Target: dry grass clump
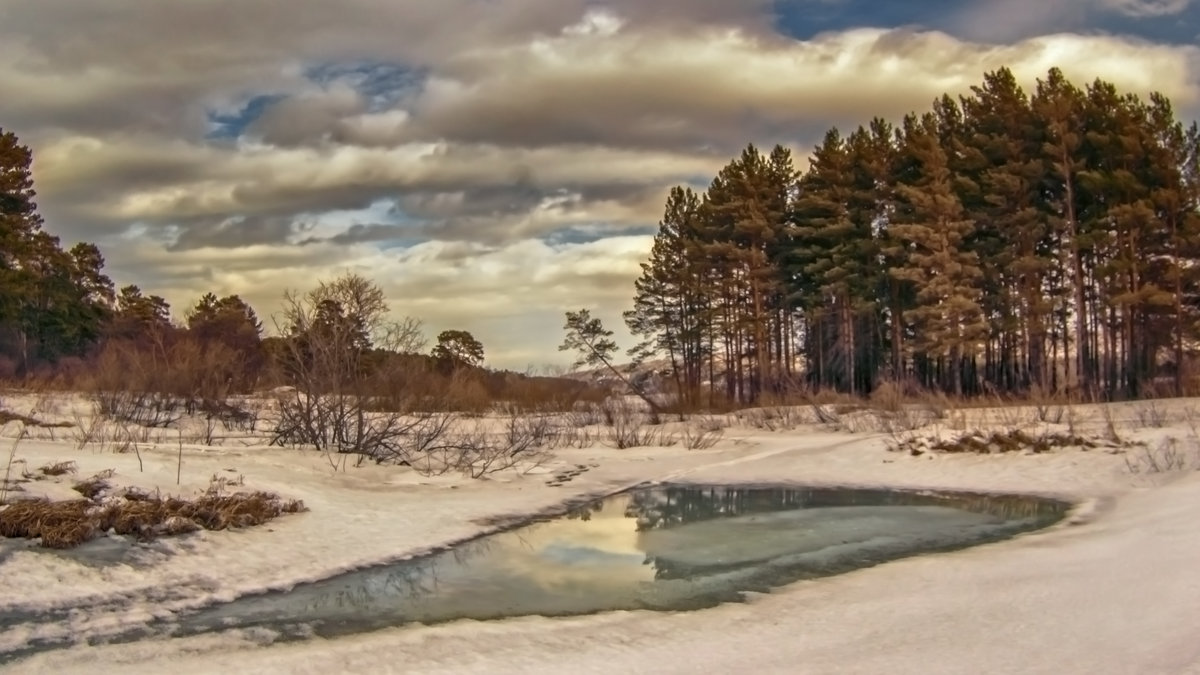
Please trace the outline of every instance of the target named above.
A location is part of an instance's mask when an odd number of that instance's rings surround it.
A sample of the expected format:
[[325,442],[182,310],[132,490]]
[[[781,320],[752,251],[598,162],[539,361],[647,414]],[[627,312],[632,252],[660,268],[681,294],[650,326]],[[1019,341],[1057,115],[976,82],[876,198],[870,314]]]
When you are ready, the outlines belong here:
[[98,474],[73,485],[72,489],[80,494],[89,500],[95,500],[111,487],[106,478],[111,477],[102,474]]
[[969,453],[974,454],[1000,454],[1027,451],[1037,454],[1047,453],[1060,448],[1077,448],[1088,450],[1098,447],[1098,443],[1094,440],[1067,433],[1046,434],[1035,436],[1021,430],[986,432],[974,431],[949,439],[934,439],[915,437],[905,439],[894,444],[890,450],[907,452],[918,457],[930,451],[951,454]]
[[77,500],[54,502],[43,500],[15,502],[0,508],[0,536],[11,538],[40,538],[45,548],[70,548],[93,538],[97,533],[97,524],[91,512],[95,504],[87,500]]
[[74,425],[67,422],[61,422],[47,423],[32,417],[12,412],[8,410],[0,409],[0,427],[11,422],[17,422],[30,427],[51,428],[66,428]]
[[39,472],[44,476],[51,477],[77,473],[77,467],[75,461],[63,461],[45,465],[39,468]]
[[11,422],[18,422],[28,426],[39,426],[40,422],[33,418],[15,413],[4,409],[0,409],[0,427]]
[[267,492],[232,493],[227,495],[208,493],[194,500],[131,491],[119,499],[103,503],[88,499],[54,502],[44,500],[16,502],[0,507],[0,537],[40,539],[42,547],[59,549],[74,547],[108,531],[147,540],[166,535],[176,535],[204,529],[211,530],[237,529],[259,525],[287,513],[298,513],[306,509],[300,500],[286,500]]

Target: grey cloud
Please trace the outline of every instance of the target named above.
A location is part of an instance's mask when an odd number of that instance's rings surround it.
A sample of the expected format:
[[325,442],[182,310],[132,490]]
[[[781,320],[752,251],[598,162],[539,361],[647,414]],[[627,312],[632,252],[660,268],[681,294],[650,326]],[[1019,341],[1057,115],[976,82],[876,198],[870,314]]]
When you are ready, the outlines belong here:
[[372,223],[355,223],[344,230],[334,235],[326,237],[306,237],[299,242],[303,245],[310,245],[320,243],[331,243],[341,245],[358,244],[402,239],[413,235],[413,230],[409,227],[390,224]]
[[[435,3],[424,0],[263,0],[249,4],[232,0],[178,0],[148,3],[141,0],[40,0],[36,2],[6,1],[0,26],[0,63],[10,63],[14,73],[0,72],[0,87],[24,94],[6,101],[8,124],[19,122],[24,128],[65,128],[101,131],[130,130],[202,134],[205,118],[197,103],[219,104],[262,89],[295,93],[304,87],[303,68],[308,64],[366,59],[392,61],[418,67],[436,65],[469,48],[525,42],[538,35],[552,35],[578,20],[594,4],[588,0],[445,0]],[[769,23],[766,0],[732,4],[721,0],[675,0],[647,3],[640,0],[621,0],[609,4],[637,23],[664,25],[732,21],[764,29]]]
[[312,224],[287,216],[258,216],[242,217],[238,216],[225,219],[217,223],[194,223],[181,228],[176,240],[168,249],[174,251],[181,251],[198,248],[212,247],[217,248],[240,248],[258,245],[276,245],[284,242],[294,235],[301,234],[312,229]]
[[1137,19],[1177,15],[1185,11],[1192,5],[1192,0],[973,0],[965,5],[952,22],[966,38],[997,42],[1011,41],[1039,35],[1046,35],[1078,29],[1086,25],[1089,18],[1101,13],[1114,13]]
[[1186,10],[1191,4],[1191,0],[1101,0],[1102,5],[1107,8],[1134,17],[1145,17],[1168,16],[1178,14]]
[[[604,3],[587,0],[264,0],[250,4],[228,0],[38,0],[0,0],[0,91],[6,92],[3,123],[33,145],[41,206],[51,230],[67,239],[100,240],[116,279],[189,301],[205,290],[243,293],[270,312],[283,288],[351,267],[376,277],[403,303],[397,309],[456,327],[489,316],[510,333],[479,337],[496,350],[516,353],[534,338],[519,336],[519,317],[559,315],[563,305],[591,304],[618,318],[649,244],[650,232],[671,184],[708,179],[747,142],[788,144],[802,150],[830,125],[846,126],[923,107],[938,93],[964,91],[988,69],[1010,64],[1024,83],[1060,64],[1074,80],[1103,75],[1128,90],[1163,89],[1185,113],[1197,111],[1200,50],[1105,37],[1060,35],[1010,44],[978,44],[932,32],[853,30],[796,43],[772,32],[770,0],[620,0]],[[985,42],[1075,26],[1079,4],[1060,0],[983,0],[962,17]],[[262,94],[280,94],[240,139],[206,140],[208,110],[231,110]],[[1181,0],[1086,0],[1090,10],[1152,15],[1182,8]],[[359,210],[381,200],[396,200],[399,212],[350,225],[334,217],[311,228],[329,210]],[[378,91],[355,80],[355,63],[380,64],[401,91]],[[313,77],[319,64],[334,64],[335,77]],[[404,249],[378,246],[388,240],[405,240]],[[140,239],[120,236],[136,222]]]
[[354,90],[342,85],[332,89],[282,100],[267,107],[261,116],[250,124],[247,130],[247,134],[271,145],[285,147],[307,145],[335,139],[330,137],[341,125],[344,118],[364,112],[367,104]]

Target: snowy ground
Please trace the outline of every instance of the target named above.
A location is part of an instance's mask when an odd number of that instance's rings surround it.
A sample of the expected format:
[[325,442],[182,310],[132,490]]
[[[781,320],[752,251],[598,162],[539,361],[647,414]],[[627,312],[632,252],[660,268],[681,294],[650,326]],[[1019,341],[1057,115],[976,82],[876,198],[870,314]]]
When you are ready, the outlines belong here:
[[[53,627],[7,626],[0,633],[0,652],[15,648],[32,637],[99,636],[172,612],[415,554],[477,534],[501,517],[535,513],[583,496],[605,494],[646,481],[779,483],[937,488],[1032,493],[1066,498],[1082,504],[1068,522],[1046,531],[961,552],[907,559],[840,576],[804,582],[740,603],[692,613],[622,612],[568,619],[527,618],[398,628],[347,638],[269,645],[260,633],[229,634],[66,649],[36,655],[6,667],[12,672],[365,672],[642,672],[1200,673],[1200,476],[1193,402],[1175,400],[1147,412],[1144,404],[1125,404],[1107,416],[1094,407],[1072,410],[1075,429],[1103,436],[1111,424],[1123,441],[1144,441],[1146,446],[992,456],[888,453],[889,433],[835,431],[811,425],[777,432],[734,426],[713,449],[662,448],[559,450],[549,464],[526,473],[509,471],[478,482],[456,477],[424,478],[403,467],[366,466],[337,471],[318,453],[265,447],[255,438],[224,437],[214,447],[184,441],[180,485],[175,485],[179,443],[173,430],[140,444],[142,458],[90,446],[78,450],[69,429],[37,429],[17,447],[14,472],[68,459],[79,465],[75,477],[25,484],[27,489],[68,497],[70,480],[113,468],[115,481],[190,496],[207,487],[214,476],[244,477],[245,486],[304,500],[311,511],[242,532],[203,532],[142,547],[136,558],[106,565],[83,564],[75,558],[0,539],[0,615],[17,610],[63,614]],[[1024,425],[1033,433],[1067,428],[1036,421],[1034,411],[972,411],[954,413],[924,432],[948,437],[976,427]],[[5,408],[71,420],[87,411],[78,398],[51,402],[6,394]],[[1143,457],[1176,438],[1184,470],[1147,473]],[[545,485],[550,476],[572,466],[588,469],[561,487]]]

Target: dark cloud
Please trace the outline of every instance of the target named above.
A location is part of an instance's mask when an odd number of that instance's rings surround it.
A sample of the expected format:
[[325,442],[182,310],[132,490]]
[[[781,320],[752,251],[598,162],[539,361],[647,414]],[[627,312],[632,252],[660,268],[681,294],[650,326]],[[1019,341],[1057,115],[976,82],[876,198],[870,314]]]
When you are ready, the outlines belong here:
[[168,249],[172,251],[186,251],[190,249],[211,247],[216,248],[240,248],[258,245],[275,245],[283,243],[295,235],[302,234],[312,229],[313,223],[294,219],[290,216],[255,216],[243,217],[239,216],[225,219],[218,223],[193,223],[181,228],[175,241]]
[[[352,268],[379,277],[409,311],[460,326],[485,315],[497,325],[520,326],[512,317],[552,315],[566,305],[590,304],[618,318],[671,184],[703,184],[748,142],[794,146],[802,168],[805,149],[831,125],[851,127],[878,115],[895,118],[946,92],[965,92],[987,70],[1007,64],[1027,83],[1055,64],[1079,81],[1102,75],[1131,91],[1165,90],[1186,117],[1200,108],[1200,48],[1157,43],[1148,29],[1195,22],[1196,7],[1185,0],[973,0],[967,3],[880,3],[863,0],[350,0],[264,0],[249,4],[227,0],[38,0],[0,0],[0,91],[5,92],[2,123],[33,145],[41,210],[56,235],[101,243],[116,279],[189,300],[205,290],[242,293],[264,301],[320,275]],[[798,41],[788,21],[823,15],[827,29]],[[531,338],[513,333],[485,340],[502,352],[518,353]],[[1019,37],[1063,30],[1081,32],[1017,41]],[[945,28],[948,32],[897,28],[910,23]]]

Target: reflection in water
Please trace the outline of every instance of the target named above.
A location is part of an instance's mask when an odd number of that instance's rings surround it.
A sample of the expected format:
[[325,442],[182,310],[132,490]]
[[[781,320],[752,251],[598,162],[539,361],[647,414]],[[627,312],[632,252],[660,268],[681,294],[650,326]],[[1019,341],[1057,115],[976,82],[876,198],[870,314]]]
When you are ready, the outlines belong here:
[[465,618],[482,620],[525,615],[572,615],[622,609],[693,609],[741,599],[746,591],[765,591],[793,581],[841,572],[917,553],[960,548],[1043,527],[1063,517],[1065,504],[1019,497],[828,489],[758,489],[711,487],[672,487],[635,490],[575,509],[563,517],[480,538],[428,556],[346,574],[286,591],[247,597],[184,617],[170,631],[178,636],[233,627],[265,626],[296,637],[312,633],[329,637],[413,622],[433,623]]
[[[430,555],[348,573],[285,591],[249,596],[113,637],[113,641],[131,641],[155,635],[189,635],[233,628],[266,627],[288,640],[315,635],[331,637],[415,622],[433,623],[465,618],[482,620],[525,615],[574,615],[625,609],[687,610],[742,599],[747,591],[766,591],[794,581],[842,572],[918,553],[956,549],[1047,526],[1064,516],[1066,504],[1014,496],[898,492],[861,490],[700,487],[665,487],[634,490],[577,508],[561,517],[482,537]],[[0,663],[65,644],[61,639],[34,637],[15,650],[0,652]],[[64,614],[0,616],[0,622],[32,628],[63,622]]]

